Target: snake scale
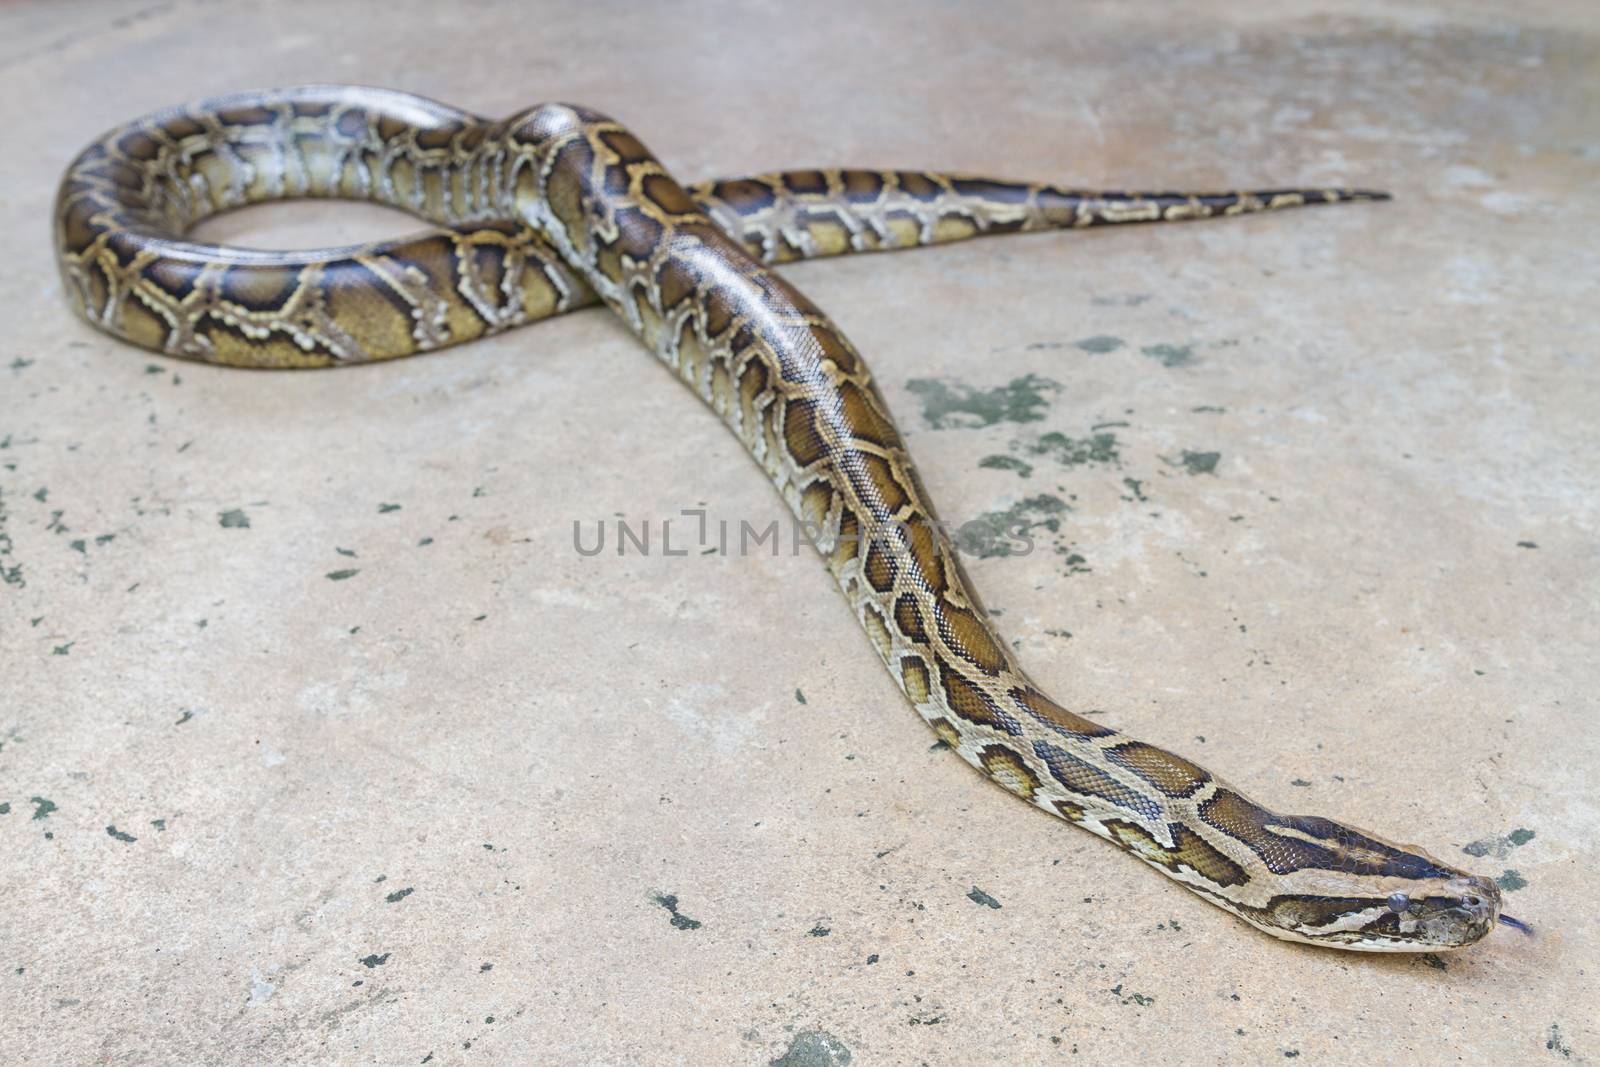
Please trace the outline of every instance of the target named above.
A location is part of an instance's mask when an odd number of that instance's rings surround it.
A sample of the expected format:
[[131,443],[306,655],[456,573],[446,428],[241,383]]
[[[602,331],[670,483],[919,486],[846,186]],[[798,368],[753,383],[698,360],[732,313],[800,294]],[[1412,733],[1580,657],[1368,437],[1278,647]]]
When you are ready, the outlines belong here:
[[[393,358],[461,342],[601,301],[732,429],[816,539],[826,564],[896,683],[942,741],[1007,792],[1114,843],[1249,924],[1281,939],[1365,951],[1433,951],[1473,944],[1501,921],[1499,889],[1492,880],[1452,868],[1420,849],[1318,817],[1274,813],[1187,758],[1121,734],[1052,700],[1027,677],[993,627],[937,518],[903,440],[860,354],[823,312],[770,267],[790,260],[934,244],[986,234],[1236,214],[1305,204],[1383,198],[1357,190],[1279,190],[1209,194],[1098,192],[915,170],[807,169],[682,187],[627,128],[585,107],[549,103],[494,122],[409,94],[360,87],[319,86],[239,95],[157,113],[115,129],[83,151],[63,176],[55,217],[56,248],[68,300],[93,326],[169,356],[251,367],[306,367]],[[432,232],[356,247],[299,252],[262,252],[183,241],[195,221],[240,205],[296,197],[360,198],[404,209],[435,224]]]

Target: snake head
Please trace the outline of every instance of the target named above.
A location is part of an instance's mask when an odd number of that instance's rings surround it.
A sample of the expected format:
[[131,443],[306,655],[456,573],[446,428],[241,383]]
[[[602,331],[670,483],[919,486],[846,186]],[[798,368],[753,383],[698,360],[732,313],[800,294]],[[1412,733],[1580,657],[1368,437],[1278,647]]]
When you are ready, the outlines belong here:
[[[1264,931],[1282,939],[1360,951],[1389,952],[1431,952],[1463,947],[1484,937],[1500,918],[1501,890],[1492,880],[1455,869],[1415,845],[1390,842],[1375,834],[1321,817],[1279,814],[1254,803],[1221,784],[1197,810],[1202,822],[1249,850],[1242,853],[1265,872],[1251,875],[1242,863],[1236,873],[1245,884],[1230,891],[1237,913]],[[1252,880],[1262,887],[1254,901],[1248,888]]]
[[1260,916],[1262,927],[1276,936],[1318,945],[1376,952],[1428,952],[1461,948],[1482,939],[1499,921],[1526,931],[1525,925],[1508,917],[1500,919],[1501,891],[1493,880],[1459,871],[1442,876],[1398,881],[1376,880],[1354,895],[1298,894],[1275,896]]

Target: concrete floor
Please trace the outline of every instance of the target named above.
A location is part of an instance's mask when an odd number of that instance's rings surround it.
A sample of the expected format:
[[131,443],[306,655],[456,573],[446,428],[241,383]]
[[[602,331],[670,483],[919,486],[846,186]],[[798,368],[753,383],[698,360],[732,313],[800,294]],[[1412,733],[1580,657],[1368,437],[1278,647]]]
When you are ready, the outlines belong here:
[[[0,371],[0,1063],[31,1064],[252,1062],[781,1064],[1593,1062],[1600,1054],[1595,911],[1600,462],[1595,283],[1600,276],[1600,19],[1591,3],[1262,5],[1225,0],[1133,16],[1118,5],[857,6],[348,5],[175,2],[9,5],[0,16],[4,339]],[[1395,202],[1231,221],[1008,239],[790,269],[871,360],[945,517],[1059,518],[1032,555],[975,560],[971,572],[1007,636],[1048,691],[1208,764],[1276,807],[1344,818],[1498,877],[1536,940],[1504,932],[1450,957],[1359,957],[1272,942],[1088,835],[1026,809],[940,751],[889,682],[820,565],[809,556],[578,556],[573,520],[669,518],[703,502],[714,518],[765,523],[781,505],[731,436],[601,311],[588,311],[425,359],[328,373],[250,373],[174,363],[114,343],[71,318],[59,293],[46,231],[53,186],[66,159],[101,129],[164,104],[243,88],[334,80],[396,85],[495,115],[550,97],[584,101],[623,117],[685,178],[809,164],[939,166],[1122,187],[1361,182],[1395,190]],[[332,244],[411,228],[383,210],[299,205],[221,219],[205,235],[265,245]],[[1051,449],[1047,433],[1099,444]]]

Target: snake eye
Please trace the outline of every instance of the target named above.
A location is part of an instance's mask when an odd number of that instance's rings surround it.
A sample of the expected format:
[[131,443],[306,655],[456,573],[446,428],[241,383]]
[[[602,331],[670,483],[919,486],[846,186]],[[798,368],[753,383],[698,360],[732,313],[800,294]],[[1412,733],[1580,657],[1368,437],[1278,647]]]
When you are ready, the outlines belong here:
[[1402,913],[1408,910],[1411,906],[1410,898],[1404,893],[1398,892],[1391,895],[1387,901],[1387,905],[1390,911],[1396,913]]

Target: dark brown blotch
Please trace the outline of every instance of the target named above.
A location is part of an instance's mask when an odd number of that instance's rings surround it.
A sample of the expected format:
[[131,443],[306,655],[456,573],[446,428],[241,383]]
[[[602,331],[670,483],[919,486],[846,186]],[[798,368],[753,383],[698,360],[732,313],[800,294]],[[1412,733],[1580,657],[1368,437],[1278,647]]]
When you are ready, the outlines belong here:
[[1021,735],[1021,728],[1017,721],[1000,707],[998,703],[949,664],[940,659],[939,664],[940,681],[949,706],[956,714],[969,721],[993,728],[1014,736]]
[[898,598],[894,607],[894,616],[897,626],[907,639],[920,644],[926,644],[928,639],[923,623],[922,612],[913,593],[905,593]]
[[788,172],[783,175],[784,185],[794,194],[803,195],[825,194],[828,189],[826,177],[821,170],[797,170]]
[[751,179],[736,179],[716,182],[710,189],[710,195],[741,215],[753,214],[771,206],[775,201],[775,195],[770,186],[763,182]]
[[1039,779],[1018,753],[1003,744],[996,743],[985,746],[980,755],[980,763],[985,773],[1010,792],[1031,801],[1038,792],[1040,785]]
[[1160,818],[1161,808],[1154,800],[1119,782],[1098,768],[1058,747],[1041,740],[1034,743],[1035,755],[1045,762],[1052,776],[1070,791],[1095,797],[1152,819]]
[[1116,731],[1070,712],[1039,691],[1031,688],[1016,687],[1010,690],[1009,696],[1033,718],[1060,733],[1083,738],[1096,738],[1109,736]]
[[1204,769],[1182,757],[1152,745],[1136,741],[1119,745],[1105,750],[1108,758],[1120,766],[1132,772],[1167,796],[1177,798],[1191,796],[1211,779]]
[[641,194],[669,215],[691,214],[697,211],[696,205],[678,183],[668,176],[660,174],[653,174],[646,177],[641,184]]
[[936,620],[940,634],[947,646],[986,674],[996,674],[1007,665],[1006,658],[986,623],[974,613],[944,601],[938,601],[935,608]]

